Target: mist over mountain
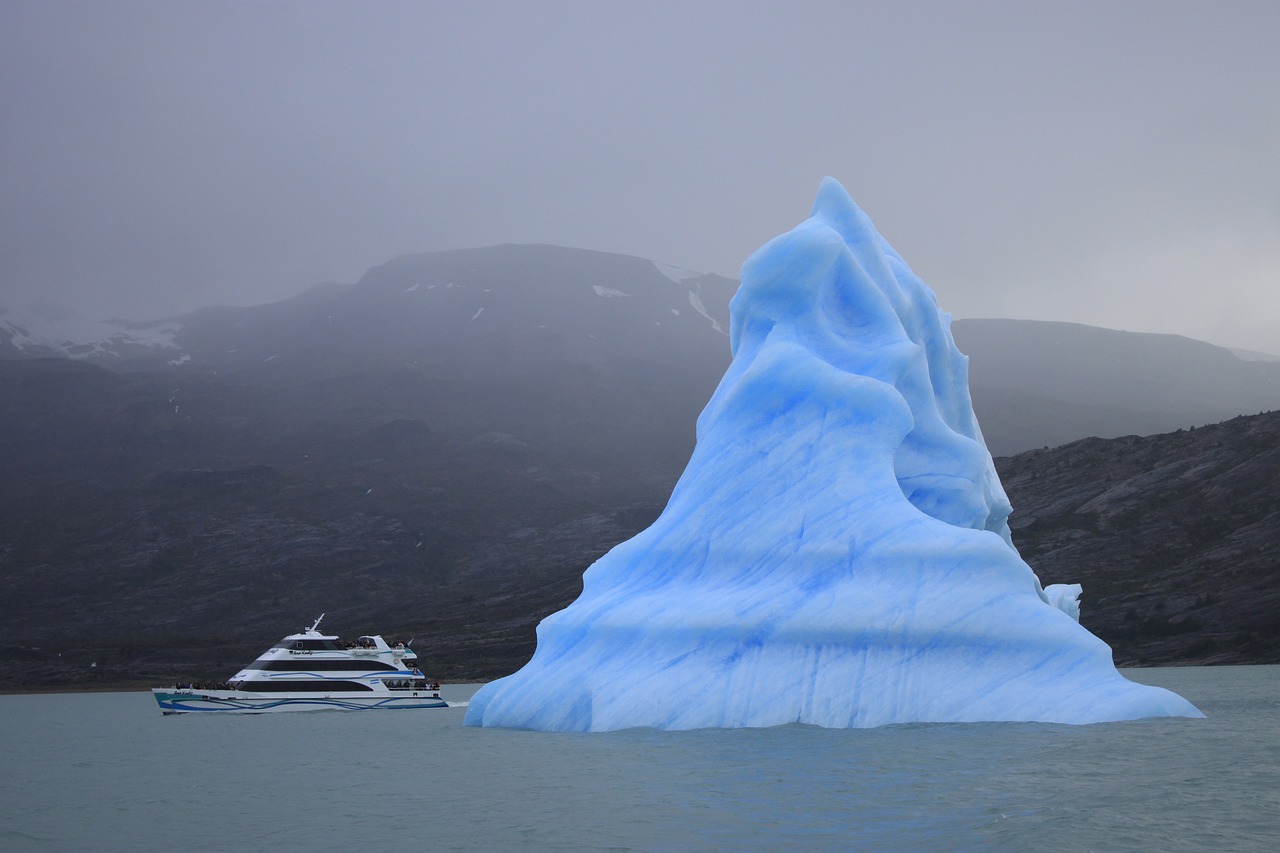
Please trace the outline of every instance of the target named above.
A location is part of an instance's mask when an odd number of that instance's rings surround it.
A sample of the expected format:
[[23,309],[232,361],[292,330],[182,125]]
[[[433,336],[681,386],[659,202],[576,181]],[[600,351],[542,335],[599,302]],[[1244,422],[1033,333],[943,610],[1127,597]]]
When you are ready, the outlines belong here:
[[955,321],[952,329],[959,348],[970,357],[972,397],[991,451],[1002,456],[1035,447],[1055,446],[1088,436],[1115,437],[1134,434],[1145,435],[1217,422],[1241,414],[1251,414],[1280,408],[1280,365],[1273,361],[1245,360],[1225,348],[1175,335],[1133,333],[1059,322],[980,319]]
[[[206,374],[292,393],[308,385],[318,412],[325,406],[351,409],[368,389],[342,385],[373,365],[430,373],[434,388],[411,383],[402,404],[422,413],[425,400],[462,398],[460,408],[432,409],[433,418],[454,418],[460,411],[501,410],[523,403],[532,370],[571,395],[575,379],[592,383],[591,370],[606,362],[638,383],[667,383],[670,400],[688,392],[699,410],[728,364],[727,315],[736,282],[625,256],[547,246],[506,246],[405,256],[371,269],[357,285],[322,284],[283,302],[246,308],[212,307],[167,320],[67,325],[40,318],[34,322],[0,310],[0,358],[71,356],[121,372],[172,372],[175,378]],[[952,324],[959,349],[970,357],[970,388],[988,446],[996,456],[1088,438],[1148,434],[1213,423],[1241,414],[1280,408],[1280,361],[1257,353],[1244,359],[1229,349],[1175,335],[1122,332],[1070,323],[970,318]],[[457,426],[476,426],[464,415]]]
[[[415,636],[422,659],[440,677],[491,677],[519,666],[532,650],[535,623],[576,596],[585,566],[656,518],[693,449],[695,420],[728,365],[728,304],[737,283],[624,256],[545,246],[500,246],[402,257],[372,269],[356,285],[320,285],[284,302],[248,308],[210,308],[155,323],[117,323],[86,339],[0,313],[0,440],[11,451],[0,456],[0,579],[0,685],[222,676],[321,611],[342,634],[377,631]],[[1168,431],[1278,407],[1277,365],[1243,361],[1220,348],[1187,339],[1019,321],[956,321],[956,340],[971,357],[972,394],[988,443],[997,455],[1097,436]],[[1136,573],[1124,594],[1141,623],[1155,612]],[[1015,516],[1048,478],[1014,476]],[[1239,656],[1253,646],[1223,642],[1213,654]],[[1158,564],[1126,564],[1125,572],[1158,572]],[[1180,651],[1161,648],[1153,659],[1176,659]]]

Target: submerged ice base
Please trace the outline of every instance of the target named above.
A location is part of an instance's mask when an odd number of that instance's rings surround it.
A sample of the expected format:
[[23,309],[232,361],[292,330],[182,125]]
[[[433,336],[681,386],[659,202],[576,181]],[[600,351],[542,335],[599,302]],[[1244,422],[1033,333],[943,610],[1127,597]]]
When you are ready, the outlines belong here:
[[1202,716],[1189,702],[1164,689],[1132,683],[1116,672],[1109,647],[1077,623],[1079,586],[1042,587],[1011,543],[1007,521],[1010,509],[974,416],[968,390],[967,359],[954,347],[947,315],[836,181],[824,181],[810,219],[749,257],[731,308],[732,364],[698,421],[697,446],[663,513],[648,529],[616,547],[587,570],[578,601],[539,624],[536,654],[522,669],[481,689],[470,702],[466,724],[583,732],[646,726],[670,729],[767,726],[798,722],[830,727],[865,727],[908,722],[1025,721],[1084,723],[1161,716]]

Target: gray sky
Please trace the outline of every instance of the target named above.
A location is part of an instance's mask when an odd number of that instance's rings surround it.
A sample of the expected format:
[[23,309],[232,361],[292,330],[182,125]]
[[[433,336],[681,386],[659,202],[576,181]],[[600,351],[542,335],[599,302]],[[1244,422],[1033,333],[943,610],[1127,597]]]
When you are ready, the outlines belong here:
[[0,306],[62,305],[93,317],[153,318],[209,304],[254,304],[288,297],[319,281],[353,282],[368,268],[398,254],[510,242],[542,242],[637,255],[686,268],[735,276],[748,253],[805,217],[823,175],[837,177],[955,316],[1060,319],[1131,330],[1180,333],[1221,344],[1280,352],[1280,2],[1085,0],[998,2],[634,2],[67,2],[0,0]]

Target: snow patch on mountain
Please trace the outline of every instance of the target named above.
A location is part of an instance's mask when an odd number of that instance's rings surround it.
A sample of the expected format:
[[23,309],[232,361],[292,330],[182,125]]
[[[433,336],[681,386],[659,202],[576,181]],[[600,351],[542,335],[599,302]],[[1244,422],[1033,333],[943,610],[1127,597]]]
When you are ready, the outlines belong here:
[[712,326],[716,331],[728,336],[728,330],[709,313],[702,300],[700,294],[697,290],[691,289],[688,294],[689,302],[695,311],[711,322]]
[[[89,320],[69,312],[53,317],[35,313],[20,314],[0,307],[0,339],[27,356],[84,358],[106,357],[115,358],[145,351],[177,350],[176,337],[183,326],[179,321],[171,319],[141,323],[121,320]],[[175,352],[174,359],[179,361],[184,354]]]
[[681,269],[678,267],[674,267],[669,264],[661,264],[654,260],[653,265],[655,269],[677,284],[683,284],[691,279],[702,278],[702,273]]

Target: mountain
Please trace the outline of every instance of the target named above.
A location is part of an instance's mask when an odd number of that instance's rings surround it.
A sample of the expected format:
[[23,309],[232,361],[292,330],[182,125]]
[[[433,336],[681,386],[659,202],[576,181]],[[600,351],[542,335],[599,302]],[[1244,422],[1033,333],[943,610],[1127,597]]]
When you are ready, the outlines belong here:
[[[487,677],[512,670],[529,657],[536,621],[576,597],[584,567],[657,517],[693,449],[695,420],[728,365],[728,303],[737,283],[622,256],[544,246],[501,246],[403,257],[372,269],[355,285],[321,285],[284,302],[249,308],[210,308],[156,323],[112,323],[104,336],[83,338],[0,314],[0,529],[0,687],[220,677],[320,611],[343,634],[377,631],[417,636],[419,652],[439,677]],[[1199,423],[1177,400],[1211,420],[1278,406],[1228,394],[1203,407],[1214,384],[1230,389],[1246,363],[1215,347],[1175,337],[1163,356],[1124,361],[1129,335],[1071,326],[1051,360],[1036,366],[1044,330],[1004,335],[1000,321],[957,321],[956,337],[970,353],[975,405],[990,445],[999,453],[1102,435],[1149,431],[1138,416],[1158,410],[1145,392],[1089,398],[1090,383],[1121,386],[1126,375],[1161,388],[1173,429]],[[1093,334],[1118,342],[1106,350]]]
[[1010,521],[1015,543],[1044,583],[1082,582],[1082,624],[1111,644],[1118,663],[1134,664],[1280,662],[1280,465],[1280,412],[1269,412],[1204,427],[1148,437],[1130,436],[1108,440],[1093,438],[997,460],[999,474],[1015,509]]
[[400,631],[418,636],[438,676],[493,674],[528,653],[536,620],[577,593],[582,567],[657,515],[693,447],[694,420],[727,363],[727,303],[736,283],[615,255],[542,247],[501,247],[402,258],[372,270],[355,286],[317,288],[286,302],[255,309],[205,309],[174,322],[172,340],[147,348],[94,347],[84,359],[27,358],[0,360],[0,440],[15,452],[2,456],[0,571],[7,592],[0,601],[0,682],[49,684],[73,672],[111,681],[134,671],[149,679],[176,676],[196,662],[211,672],[238,665],[314,609],[343,631]]
[[[587,358],[705,358],[707,351],[727,362],[728,301],[738,285],[732,280],[687,271],[628,256],[542,245],[507,245],[405,256],[373,268],[355,285],[323,284],[279,303],[245,308],[215,307],[152,323],[111,322],[63,329],[49,322],[34,324],[0,311],[0,338],[7,343],[6,355],[71,355],[109,366],[114,370],[257,371],[265,361],[335,354],[425,352],[453,357],[459,351],[496,360],[514,348],[523,356],[560,357],[566,353]],[[97,334],[95,340],[75,342],[74,335]]]

